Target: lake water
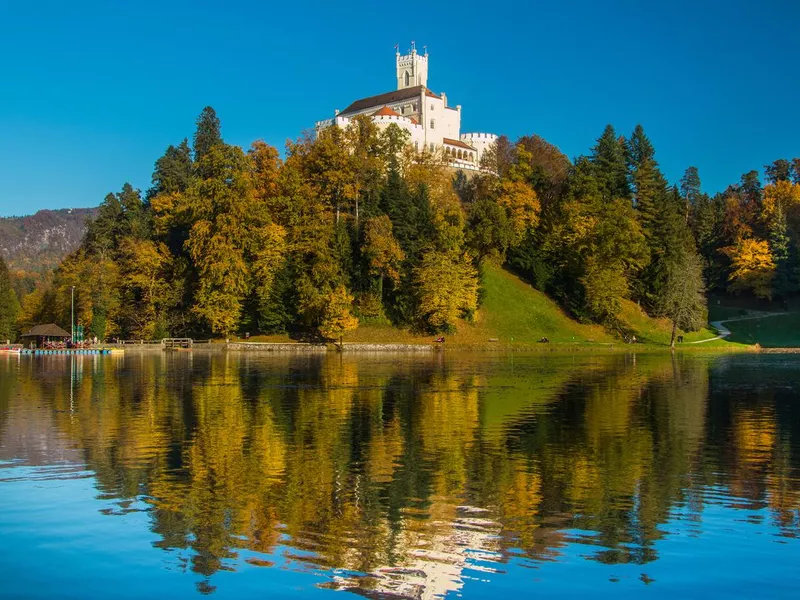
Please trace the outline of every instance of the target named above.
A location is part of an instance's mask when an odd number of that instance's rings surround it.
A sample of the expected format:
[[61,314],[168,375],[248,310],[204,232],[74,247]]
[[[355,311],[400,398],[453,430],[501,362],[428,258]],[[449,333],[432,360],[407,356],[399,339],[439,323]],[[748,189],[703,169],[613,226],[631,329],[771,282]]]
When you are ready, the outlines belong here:
[[797,598],[800,593],[800,363],[797,355],[552,355],[272,356],[175,352],[103,357],[0,357],[0,596],[11,598],[181,598],[209,594],[216,598],[329,597],[338,589],[373,598],[523,597]]

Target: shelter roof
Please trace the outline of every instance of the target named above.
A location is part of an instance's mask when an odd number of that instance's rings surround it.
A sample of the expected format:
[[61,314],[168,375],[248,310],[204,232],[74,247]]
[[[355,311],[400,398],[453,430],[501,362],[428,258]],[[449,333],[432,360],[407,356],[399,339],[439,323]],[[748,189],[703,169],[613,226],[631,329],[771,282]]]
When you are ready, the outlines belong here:
[[51,324],[36,325],[26,333],[21,336],[23,337],[50,337],[69,338],[70,334],[52,322]]

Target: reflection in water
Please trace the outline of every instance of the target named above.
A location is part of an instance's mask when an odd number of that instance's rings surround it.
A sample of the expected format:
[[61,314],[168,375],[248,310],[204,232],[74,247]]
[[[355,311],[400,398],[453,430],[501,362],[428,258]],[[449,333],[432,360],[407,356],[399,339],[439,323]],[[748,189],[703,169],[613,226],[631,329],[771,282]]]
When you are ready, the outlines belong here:
[[209,594],[218,588],[218,572],[261,566],[267,578],[276,565],[326,574],[325,587],[354,590],[363,595],[429,598],[463,590],[466,581],[501,578],[510,563],[532,566],[565,560],[570,548],[581,547],[580,556],[607,565],[645,565],[659,559],[659,544],[676,514],[695,526],[687,531],[702,536],[704,512],[715,503],[737,510],[789,540],[800,533],[799,408],[792,402],[800,390],[800,367],[784,357],[597,356],[593,357],[400,357],[393,359],[289,356],[269,357],[194,352],[97,357],[0,357],[0,467],[0,487],[20,478],[15,470],[40,465],[77,466],[66,474],[94,474],[103,519],[143,512],[170,568],[199,574],[198,591]]

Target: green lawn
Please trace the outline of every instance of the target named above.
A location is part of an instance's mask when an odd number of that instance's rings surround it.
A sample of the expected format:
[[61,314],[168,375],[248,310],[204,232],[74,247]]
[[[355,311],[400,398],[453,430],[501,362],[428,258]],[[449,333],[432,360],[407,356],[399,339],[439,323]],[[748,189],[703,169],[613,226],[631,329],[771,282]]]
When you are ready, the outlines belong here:
[[[556,347],[595,346],[625,348],[624,343],[600,326],[580,323],[572,319],[551,299],[514,275],[495,265],[486,265],[484,269],[484,301],[472,322],[459,321],[455,332],[446,336],[448,346],[455,345],[466,347],[485,348],[510,346],[528,346],[543,349]],[[638,340],[644,345],[664,347],[670,345],[671,325],[667,319],[652,319],[633,302],[624,301],[621,317],[635,333]],[[368,343],[431,343],[436,336],[399,329],[385,323],[370,323],[362,322],[358,329],[345,335],[345,342]],[[722,349],[755,343],[745,338],[719,340],[701,344],[688,344],[693,341],[713,338],[717,333],[707,327],[699,331],[684,334],[684,349]],[[252,341],[289,341],[288,336],[256,336]],[[738,308],[720,314],[736,317],[742,314]],[[547,337],[553,345],[537,344],[542,337]]]
[[800,347],[800,313],[786,313],[788,314],[724,323],[731,331],[731,335],[727,338],[730,342],[745,344],[759,344],[763,347]]

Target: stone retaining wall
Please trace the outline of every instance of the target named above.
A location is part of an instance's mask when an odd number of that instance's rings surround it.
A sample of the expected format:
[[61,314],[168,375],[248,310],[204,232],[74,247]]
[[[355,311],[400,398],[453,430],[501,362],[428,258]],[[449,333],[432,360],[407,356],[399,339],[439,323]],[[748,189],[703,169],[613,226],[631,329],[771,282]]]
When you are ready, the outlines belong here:
[[225,345],[225,349],[229,351],[286,352],[309,353],[323,353],[327,351],[327,347],[324,345],[303,343],[274,343],[252,342],[230,342]]
[[[251,342],[231,342],[224,344],[224,348],[229,351],[264,352],[324,353],[330,350],[334,352],[340,349],[338,345],[327,346],[322,344],[296,343],[273,343]],[[349,352],[432,352],[438,349],[429,344],[404,344],[382,343],[378,344],[360,343],[345,343],[340,351]]]
[[343,343],[342,352],[432,352],[435,348],[429,344],[399,344],[387,343],[379,344],[357,343]]

